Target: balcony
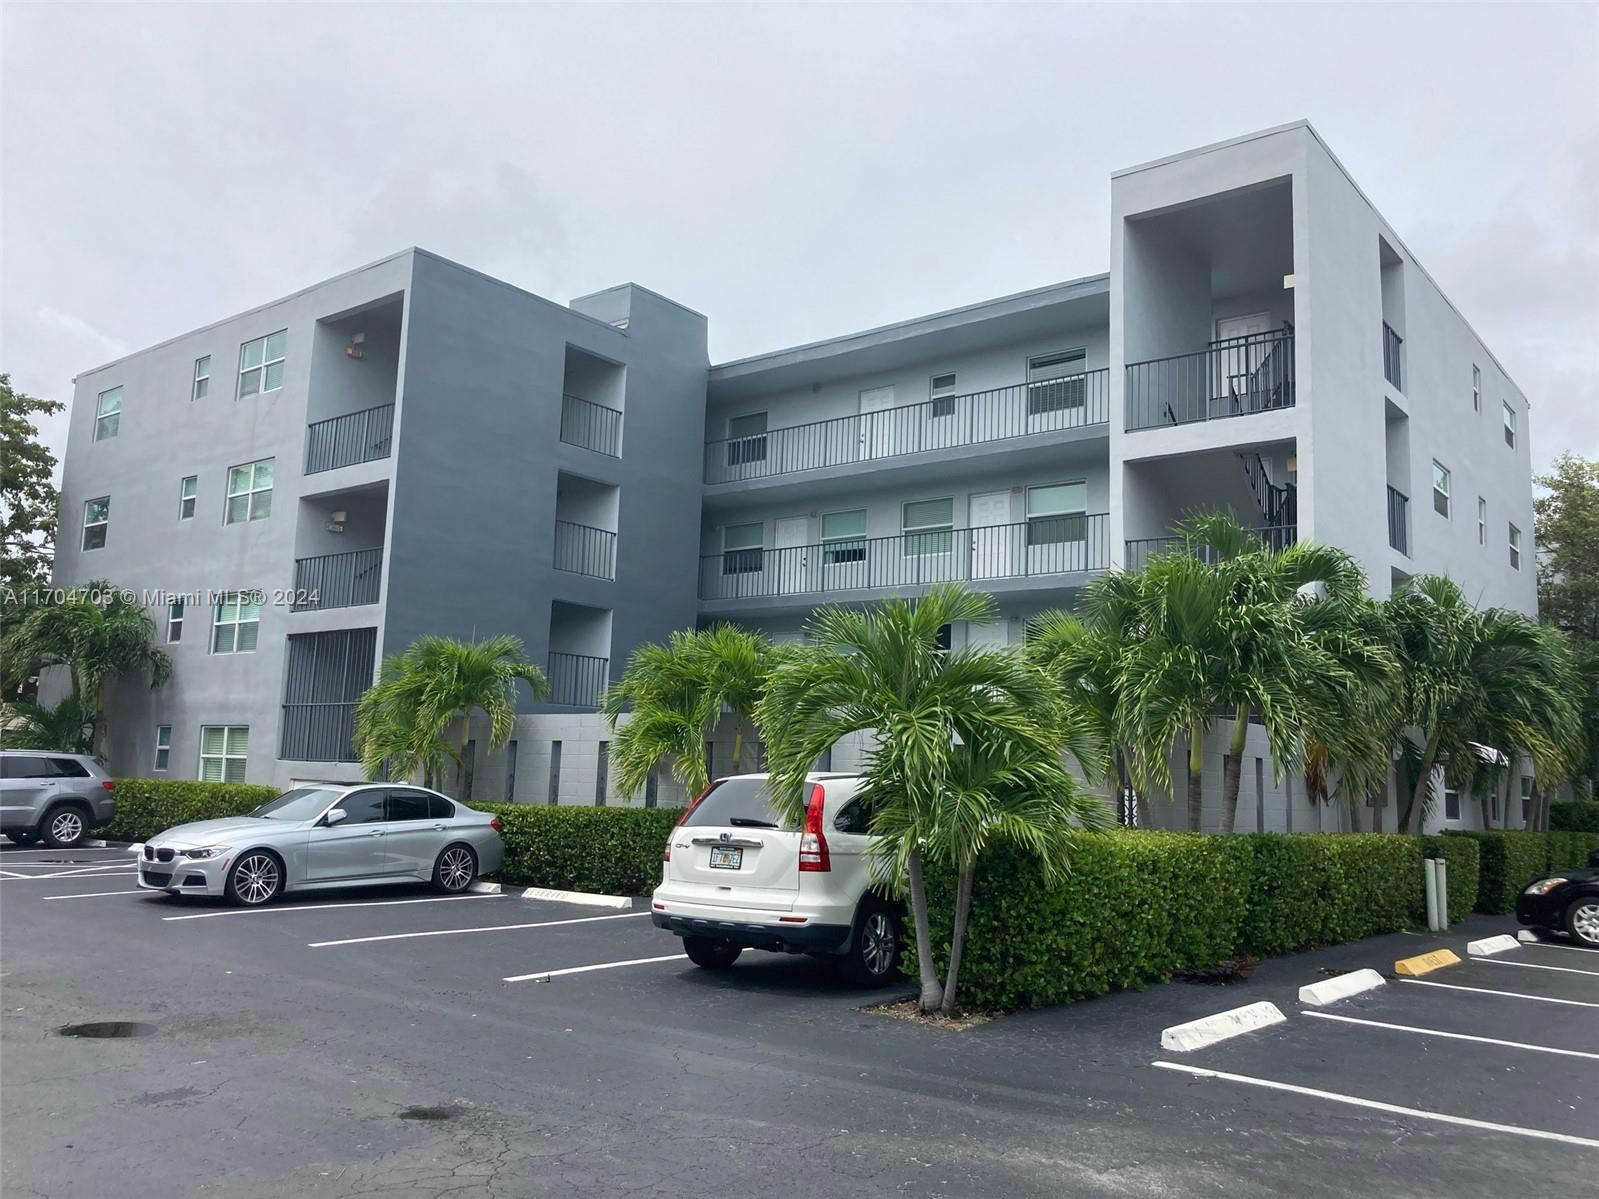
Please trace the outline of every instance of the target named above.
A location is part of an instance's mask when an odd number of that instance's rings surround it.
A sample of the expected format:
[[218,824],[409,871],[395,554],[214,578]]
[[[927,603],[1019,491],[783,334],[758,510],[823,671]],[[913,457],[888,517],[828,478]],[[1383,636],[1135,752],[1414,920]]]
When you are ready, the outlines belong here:
[[1391,326],[1385,321],[1382,326],[1383,334],[1383,377],[1396,389],[1403,392],[1402,373],[1402,352],[1403,340]]
[[297,599],[301,596],[315,597],[292,605],[292,611],[318,610],[374,604],[378,601],[381,581],[383,551],[381,547],[296,559],[294,591]]
[[1214,342],[1204,351],[1128,364],[1126,368],[1126,431],[1133,431],[1213,420],[1293,407],[1295,403],[1294,333],[1290,327],[1274,332],[1237,337]]
[[[1178,534],[1160,537],[1130,540],[1126,541],[1125,570],[1140,571],[1150,558],[1158,554],[1182,550],[1186,540]],[[1278,552],[1297,542],[1297,526],[1290,523],[1252,528],[1248,531],[1261,541],[1266,548]],[[1193,553],[1198,559],[1212,565],[1220,560],[1218,555],[1208,547],[1193,545]]]
[[616,534],[612,531],[558,519],[555,523],[553,567],[557,570],[600,579],[613,580],[615,576],[615,552]]
[[861,538],[777,549],[746,549],[701,557],[700,598],[707,601],[822,595],[879,589],[899,589],[955,580],[982,583],[1104,570],[1109,566],[1107,514],[1073,514],[1038,518],[1018,524],[922,532],[879,538]]
[[307,427],[305,470],[306,475],[390,457],[395,405],[387,404],[311,423]]
[[1096,370],[1082,374],[1027,383],[780,428],[741,438],[716,440],[706,443],[704,480],[708,484],[736,482],[1014,439],[1049,432],[1108,423],[1108,370]]
[[548,657],[549,703],[575,707],[596,708],[609,685],[609,658],[563,652],[551,651]]
[[563,398],[560,438],[562,442],[612,457],[620,457],[622,412],[567,393]]
[[1390,547],[1409,557],[1408,538],[1409,521],[1408,512],[1409,498],[1390,485],[1387,489],[1387,507],[1388,535]]

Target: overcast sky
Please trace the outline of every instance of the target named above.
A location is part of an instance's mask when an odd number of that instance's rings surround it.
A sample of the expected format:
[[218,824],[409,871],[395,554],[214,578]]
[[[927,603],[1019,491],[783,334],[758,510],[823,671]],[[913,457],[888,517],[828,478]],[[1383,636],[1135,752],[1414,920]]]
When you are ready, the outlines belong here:
[[1531,398],[1534,466],[1568,448],[1599,457],[1599,5],[882,6],[92,5],[8,3],[0,12],[0,364],[25,391],[68,400],[74,373],[411,245],[422,246],[557,300],[632,279],[708,314],[714,362],[1108,269],[1110,171],[1244,132],[1307,116]]

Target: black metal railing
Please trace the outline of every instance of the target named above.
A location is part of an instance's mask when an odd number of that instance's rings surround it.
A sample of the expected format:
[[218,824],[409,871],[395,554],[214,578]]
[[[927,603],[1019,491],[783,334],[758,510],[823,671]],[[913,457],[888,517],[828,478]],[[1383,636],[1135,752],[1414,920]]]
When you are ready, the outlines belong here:
[[297,559],[295,564],[294,601],[291,606],[292,611],[329,609],[372,604],[378,602],[381,579],[383,549],[379,547]]
[[1081,374],[944,397],[886,409],[774,429],[751,436],[707,442],[705,453],[705,482],[712,485],[1012,439],[1052,431],[1108,423],[1108,371],[1102,369]]
[[1294,333],[1289,329],[1216,341],[1205,350],[1126,365],[1126,430],[1131,431],[1245,415],[1295,406]]
[[615,579],[615,550],[616,534],[611,531],[572,522],[555,520],[553,568],[566,572],[604,579]]
[[1409,522],[1408,511],[1409,497],[1391,486],[1387,486],[1387,511],[1389,543],[1391,547],[1408,556],[1408,536]]
[[387,404],[311,423],[307,427],[305,475],[389,457],[391,450],[395,404]]
[[1402,352],[1403,340],[1391,326],[1385,321],[1382,326],[1383,332],[1383,371],[1385,379],[1397,389],[1403,391],[1402,372]]
[[917,586],[959,579],[978,582],[1103,570],[1109,566],[1107,514],[1076,514],[1038,517],[1018,524],[913,532],[889,537],[840,539],[818,544],[772,549],[741,550],[701,557],[700,598],[706,600],[761,598]]
[[[1124,568],[1131,571],[1140,570],[1153,555],[1182,549],[1186,541],[1181,535],[1168,535],[1154,538],[1132,539],[1127,541]],[[1261,541],[1267,548],[1279,551],[1297,543],[1297,526],[1293,524],[1279,524],[1246,530]],[[1221,558],[1211,547],[1189,543],[1196,558],[1210,564],[1216,564]]]
[[583,707],[596,707],[609,685],[609,658],[550,651],[548,661],[549,702],[561,705]]
[[623,416],[622,412],[572,395],[563,395],[560,438],[562,442],[614,457],[620,457],[621,432]]
[[352,762],[360,760],[353,746],[354,719],[356,704],[352,702],[303,702],[283,704],[280,737],[280,756],[286,760],[322,762]]

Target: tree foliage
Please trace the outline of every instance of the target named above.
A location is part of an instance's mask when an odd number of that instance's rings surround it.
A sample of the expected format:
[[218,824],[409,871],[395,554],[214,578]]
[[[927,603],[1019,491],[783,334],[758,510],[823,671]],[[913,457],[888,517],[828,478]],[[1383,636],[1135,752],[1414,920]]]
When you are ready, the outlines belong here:
[[1599,642],[1599,462],[1569,453],[1557,457],[1552,472],[1534,480],[1548,491],[1534,500],[1534,520],[1540,613],[1543,619],[1580,642]]
[[9,375],[0,372],[0,590],[12,596],[29,589],[46,585],[49,581],[57,519],[58,494],[52,480],[57,460],[40,439],[36,420],[62,412],[63,403],[31,396],[13,389]]

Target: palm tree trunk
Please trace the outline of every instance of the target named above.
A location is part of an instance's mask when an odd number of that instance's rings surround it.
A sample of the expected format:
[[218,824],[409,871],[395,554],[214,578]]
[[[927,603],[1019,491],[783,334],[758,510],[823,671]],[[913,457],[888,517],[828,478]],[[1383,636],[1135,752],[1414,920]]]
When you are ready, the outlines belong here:
[[106,684],[103,678],[94,685],[94,719],[92,735],[92,756],[103,759],[105,755],[106,721],[104,694]]
[[919,847],[913,847],[906,856],[912,914],[917,946],[918,968],[921,986],[919,1005],[922,1013],[931,1013],[940,1007],[943,997],[942,988],[937,978],[931,950],[931,936],[926,895]]
[[1511,827],[1511,815],[1510,811],[1511,797],[1513,792],[1514,774],[1512,768],[1507,765],[1502,810],[1502,827],[1508,831]]
[[1228,755],[1224,764],[1224,791],[1222,799],[1221,833],[1230,834],[1234,832],[1241,779],[1241,763],[1248,730],[1248,705],[1239,704],[1234,719]]
[[946,1016],[953,1015],[958,977],[969,916],[975,866],[974,862],[965,867],[959,875],[952,933],[951,954],[945,982],[940,1010]]
[[1544,831],[1546,824],[1546,797],[1539,786],[1535,775],[1531,792],[1530,814],[1527,828],[1539,831]]
[[1427,740],[1410,803],[1400,822],[1399,831],[1414,834],[1420,832],[1425,810],[1425,797],[1428,793],[1439,744],[1440,732],[1436,730]]
[[461,746],[461,755],[458,765],[458,798],[463,802],[469,801],[470,797],[466,792],[466,786],[468,771],[468,753],[470,739],[469,735],[470,731],[469,719],[463,717],[463,732]]
[[[1490,795],[1489,789],[1484,787],[1479,797],[1481,827],[1486,830],[1491,830],[1494,826],[1491,818]],[[1494,791],[1497,792],[1497,784],[1490,784]]]
[[1191,722],[1189,733],[1189,752],[1187,788],[1188,830],[1196,833],[1200,830],[1202,814],[1203,723],[1197,718]]

